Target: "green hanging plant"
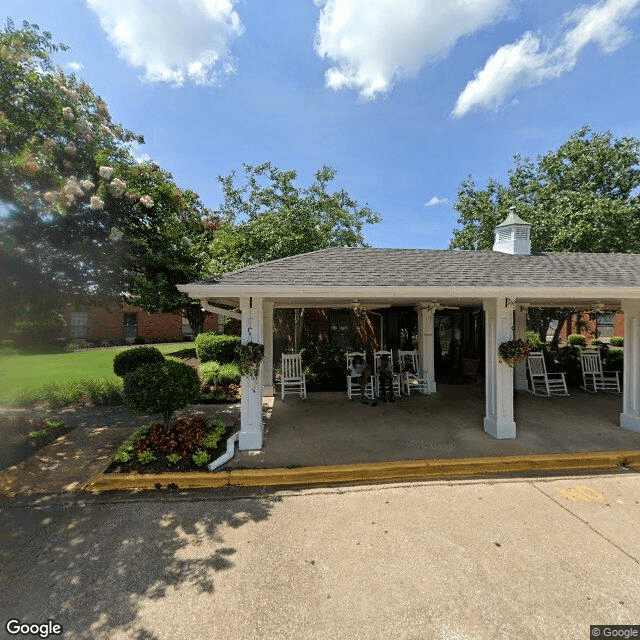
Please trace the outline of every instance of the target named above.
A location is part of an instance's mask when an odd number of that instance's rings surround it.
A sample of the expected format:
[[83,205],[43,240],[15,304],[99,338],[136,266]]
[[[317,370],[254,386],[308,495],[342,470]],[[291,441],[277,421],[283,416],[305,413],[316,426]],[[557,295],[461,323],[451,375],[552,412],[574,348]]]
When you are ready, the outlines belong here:
[[258,376],[261,363],[265,355],[265,349],[264,344],[249,342],[241,345],[237,348],[240,364],[240,370],[243,375],[255,378]]
[[523,339],[513,339],[500,344],[498,348],[499,357],[500,361],[513,368],[514,368],[522,362],[529,356],[531,349],[531,345]]

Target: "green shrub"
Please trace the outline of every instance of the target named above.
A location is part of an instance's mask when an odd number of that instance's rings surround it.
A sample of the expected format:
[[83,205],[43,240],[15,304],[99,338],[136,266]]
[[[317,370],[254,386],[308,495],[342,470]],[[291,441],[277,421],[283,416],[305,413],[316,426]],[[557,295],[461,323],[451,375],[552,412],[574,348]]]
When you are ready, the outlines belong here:
[[202,443],[202,446],[208,449],[215,449],[223,436],[226,432],[226,427],[223,422],[219,419],[214,421],[212,430]]
[[162,362],[165,360],[164,356],[156,347],[135,347],[119,353],[114,357],[113,366],[114,373],[120,377],[124,377],[128,374],[134,371],[141,365]]
[[147,464],[154,460],[155,456],[153,452],[148,450],[143,452],[138,455],[138,459],[141,464]]
[[566,372],[566,377],[567,385],[572,386],[579,386],[582,382],[582,370],[580,360],[580,347],[570,345],[565,347],[548,350],[548,360],[546,360],[547,368],[549,372],[555,371]]
[[163,413],[165,425],[169,426],[171,414],[197,399],[199,395],[200,381],[195,369],[184,363],[168,360],[159,363],[143,364],[124,378],[124,392],[125,406],[133,410],[151,413]]
[[538,334],[534,331],[527,331],[525,340],[531,345],[532,349],[537,350],[541,349],[546,343],[540,339]]
[[199,450],[192,455],[192,459],[196,466],[202,466],[208,462],[209,454],[205,451]]
[[211,332],[206,332],[198,335],[195,339],[195,348],[197,357],[201,363],[215,361],[221,364],[225,364],[237,362],[236,349],[240,342],[240,336],[227,335]]
[[[310,337],[308,337],[300,351],[302,363],[306,374],[313,375],[314,381],[322,390],[346,390],[346,359],[345,354],[349,351],[359,351],[361,346],[356,344],[349,348]],[[370,363],[372,358],[368,357]]]
[[166,459],[169,464],[176,464],[179,460],[181,455],[177,453],[173,453],[166,456]]
[[595,338],[596,339],[592,339],[590,344],[592,347],[601,346],[603,343],[601,339]]
[[604,359],[603,364],[603,369],[611,371],[623,371],[624,351],[621,349],[609,349]]
[[615,336],[610,338],[610,342],[611,346],[618,347],[623,347],[624,343],[624,338],[622,337]]
[[215,361],[211,361],[202,364],[200,367],[200,374],[203,382],[212,385],[218,385],[227,386],[230,384],[238,384],[241,379],[241,373],[238,365],[234,363],[222,364]]
[[204,383],[212,385],[218,384],[221,366],[218,362],[214,361],[210,361],[202,364],[199,366],[200,375]]
[[572,334],[567,337],[567,342],[572,346],[585,346],[586,342],[585,336],[578,334]]

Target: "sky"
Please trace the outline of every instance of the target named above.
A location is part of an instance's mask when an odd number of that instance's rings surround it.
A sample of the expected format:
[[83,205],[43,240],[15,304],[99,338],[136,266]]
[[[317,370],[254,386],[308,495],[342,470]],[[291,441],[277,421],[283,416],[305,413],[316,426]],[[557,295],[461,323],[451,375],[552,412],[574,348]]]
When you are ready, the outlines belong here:
[[316,171],[328,164],[338,172],[330,190],[344,188],[356,200],[382,216],[383,223],[364,227],[365,241],[375,247],[447,248],[458,216],[453,208],[459,183],[470,175],[482,188],[490,177],[505,182],[515,153],[534,158],[557,148],[584,125],[616,135],[640,138],[640,0],[610,0],[579,2],[568,0],[268,0],[3,0],[1,17],[34,22],[71,48],[54,60],[89,83],[108,104],[114,121],[145,137],[145,144],[134,150],[138,157],[155,161],[173,174],[178,186],[195,190],[208,208],[217,209],[223,200],[218,177],[268,160],[281,170],[296,170],[301,188],[310,184]]

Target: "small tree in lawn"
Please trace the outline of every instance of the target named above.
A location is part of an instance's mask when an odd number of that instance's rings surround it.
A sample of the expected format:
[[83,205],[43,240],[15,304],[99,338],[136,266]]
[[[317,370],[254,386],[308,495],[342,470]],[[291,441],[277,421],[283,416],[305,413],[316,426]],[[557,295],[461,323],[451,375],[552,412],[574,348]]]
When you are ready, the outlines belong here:
[[197,372],[187,364],[170,360],[162,362],[142,365],[124,377],[124,394],[125,406],[130,409],[151,414],[161,413],[164,417],[165,426],[169,428],[171,416],[173,412],[196,400],[199,396],[200,382]]

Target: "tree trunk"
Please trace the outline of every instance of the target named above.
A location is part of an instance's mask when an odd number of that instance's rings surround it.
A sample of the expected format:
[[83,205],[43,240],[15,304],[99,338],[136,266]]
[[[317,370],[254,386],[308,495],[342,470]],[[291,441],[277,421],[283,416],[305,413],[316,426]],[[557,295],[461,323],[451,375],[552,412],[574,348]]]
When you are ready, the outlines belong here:
[[184,316],[188,321],[194,333],[194,337],[203,332],[204,324],[207,317],[211,314],[198,305],[191,305],[185,309]]
[[558,323],[554,332],[551,345],[556,346],[559,344],[561,332],[566,321],[572,315],[572,311],[565,311],[561,312],[559,311]]

